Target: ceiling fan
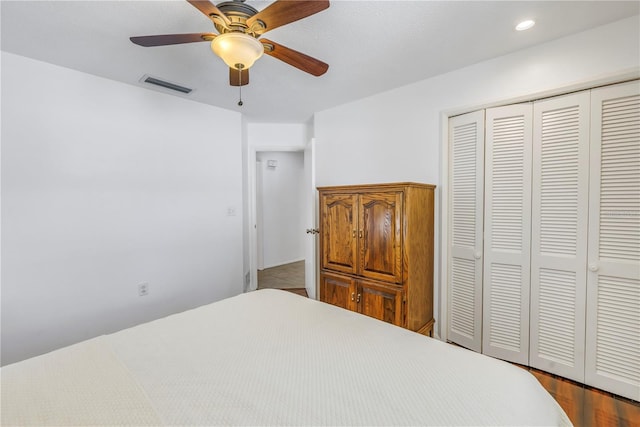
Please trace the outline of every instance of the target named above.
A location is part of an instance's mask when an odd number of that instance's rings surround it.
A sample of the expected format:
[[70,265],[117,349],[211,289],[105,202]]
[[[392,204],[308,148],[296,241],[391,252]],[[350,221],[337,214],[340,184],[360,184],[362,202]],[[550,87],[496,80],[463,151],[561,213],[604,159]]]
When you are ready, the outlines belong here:
[[219,34],[211,33],[173,34],[130,37],[131,42],[141,46],[149,47],[207,41],[211,43],[211,49],[230,67],[229,77],[231,86],[242,86],[249,83],[249,69],[258,58],[264,53],[315,76],[320,76],[328,70],[328,64],[304,54],[269,40],[259,38],[266,32],[317,13],[329,7],[329,0],[277,0],[260,11],[240,0],[227,1],[216,5],[207,0],[186,0],[211,20]]

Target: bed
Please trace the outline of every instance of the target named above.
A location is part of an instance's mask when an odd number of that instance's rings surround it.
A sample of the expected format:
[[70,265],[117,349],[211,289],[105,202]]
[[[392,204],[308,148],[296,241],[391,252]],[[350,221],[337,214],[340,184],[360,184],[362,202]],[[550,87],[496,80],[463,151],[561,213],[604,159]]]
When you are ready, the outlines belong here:
[[246,425],[386,425],[572,425],[564,412],[533,376],[523,369],[374,319],[284,291],[261,289],[74,345],[1,368],[1,426],[26,425],[82,426],[87,425],[183,426]]

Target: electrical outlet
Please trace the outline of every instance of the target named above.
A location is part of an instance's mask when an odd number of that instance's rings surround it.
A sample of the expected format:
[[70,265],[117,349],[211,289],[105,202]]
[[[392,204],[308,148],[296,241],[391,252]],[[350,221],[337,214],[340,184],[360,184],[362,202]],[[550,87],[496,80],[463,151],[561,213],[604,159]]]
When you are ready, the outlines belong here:
[[139,296],[144,296],[148,295],[149,291],[149,284],[147,283],[142,283],[138,285],[138,292]]

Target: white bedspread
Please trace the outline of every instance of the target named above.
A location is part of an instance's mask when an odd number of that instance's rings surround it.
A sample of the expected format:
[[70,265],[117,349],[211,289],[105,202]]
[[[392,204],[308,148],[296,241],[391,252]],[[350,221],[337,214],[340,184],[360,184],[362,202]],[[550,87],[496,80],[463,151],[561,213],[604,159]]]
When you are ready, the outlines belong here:
[[[43,420],[52,425],[105,425],[305,425],[571,425],[559,406],[531,374],[517,367],[357,314],[282,291],[263,290],[245,294],[139,326],[7,367],[2,368],[2,425],[44,425]],[[21,408],[28,408],[31,422],[22,422]],[[85,368],[74,372],[66,356]],[[66,397],[60,401],[51,398],[63,392]],[[91,362],[81,361],[85,355]]]
[[152,426],[161,424],[160,420],[144,392],[132,377],[129,370],[115,357],[104,337],[99,337],[48,354],[3,367],[1,373],[1,426],[65,426],[112,425]]

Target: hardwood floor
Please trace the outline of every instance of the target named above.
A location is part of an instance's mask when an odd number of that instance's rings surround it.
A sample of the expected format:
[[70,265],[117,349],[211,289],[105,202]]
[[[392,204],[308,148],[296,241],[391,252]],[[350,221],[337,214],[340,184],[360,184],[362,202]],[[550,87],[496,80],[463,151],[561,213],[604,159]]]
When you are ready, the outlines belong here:
[[305,287],[305,269],[304,261],[300,261],[287,264],[258,271],[258,289],[263,289],[268,288],[285,290],[308,298],[308,295]]
[[275,289],[288,289],[305,288],[305,260],[278,266],[261,270],[258,271],[258,289],[270,288]]
[[617,426],[632,427],[640,427],[640,403],[621,397],[551,374],[531,368],[522,367],[531,372],[543,386],[556,400],[565,411],[575,426],[596,427],[613,427]]
[[308,298],[308,296],[307,292],[305,288],[293,288],[289,289],[283,289],[283,290],[291,292]]

